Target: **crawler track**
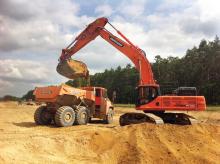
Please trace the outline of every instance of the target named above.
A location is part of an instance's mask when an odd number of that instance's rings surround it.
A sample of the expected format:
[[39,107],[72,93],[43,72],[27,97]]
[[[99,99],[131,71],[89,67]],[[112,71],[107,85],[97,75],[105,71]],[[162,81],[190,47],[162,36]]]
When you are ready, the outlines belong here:
[[119,121],[121,126],[123,126],[133,124],[137,124],[147,122],[157,124],[162,124],[167,123],[171,124],[184,125],[190,125],[198,123],[198,121],[193,117],[184,113],[164,113],[160,114],[146,113],[126,113],[121,116]]

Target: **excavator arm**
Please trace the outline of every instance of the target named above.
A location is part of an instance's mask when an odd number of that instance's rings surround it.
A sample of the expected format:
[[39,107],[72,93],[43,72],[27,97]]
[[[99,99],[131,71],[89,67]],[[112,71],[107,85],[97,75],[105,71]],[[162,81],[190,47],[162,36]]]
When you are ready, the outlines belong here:
[[64,61],[64,60],[68,59],[77,52],[90,42],[96,38],[99,34],[100,33],[100,29],[104,27],[108,21],[107,18],[99,18],[87,26],[85,30],[80,33],[65,49],[63,49],[60,57],[60,61]]
[[[145,52],[136,46],[130,41],[118,30],[111,24],[108,21],[107,18],[99,18],[92,23],[88,25],[86,29],[79,34],[75,39],[67,48],[62,50],[62,55],[61,53],[60,60],[61,62],[68,59],[86,45],[93,40],[98,36],[100,36],[110,44],[120,51],[121,52],[131,60],[140,74],[140,78],[139,85],[156,85],[151,68],[149,61],[147,60]],[[103,27],[108,23],[109,23],[124,40],[123,40],[118,37],[114,35],[106,29]]]

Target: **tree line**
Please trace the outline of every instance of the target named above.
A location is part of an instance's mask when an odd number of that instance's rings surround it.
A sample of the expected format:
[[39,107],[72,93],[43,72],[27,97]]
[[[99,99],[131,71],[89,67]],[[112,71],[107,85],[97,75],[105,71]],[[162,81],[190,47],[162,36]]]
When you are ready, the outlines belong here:
[[29,91],[21,97],[17,97],[12,95],[6,95],[2,97],[0,97],[0,101],[23,101],[34,100],[35,98],[33,94],[34,90],[31,90]]
[[[198,95],[204,95],[208,104],[220,104],[220,41],[217,35],[213,41],[201,40],[199,45],[187,50],[185,55],[181,58],[177,57],[171,57],[163,58],[158,55],[155,58],[155,62],[151,64],[154,75],[154,77],[160,85],[160,87],[162,94],[169,94],[178,87],[183,86],[196,87],[198,91]],[[95,74],[90,76],[90,81],[87,81],[84,79],[79,78],[74,80],[70,80],[65,83],[75,87],[80,87],[89,85],[94,86],[99,86],[104,87],[108,89],[108,95],[111,100],[114,92],[116,92],[116,96],[115,103],[135,103],[135,87],[138,85],[139,75],[138,71],[132,66],[129,64],[123,68],[119,66],[115,69],[106,69],[104,72]],[[26,94],[21,99],[34,99],[33,94],[33,89]],[[3,99],[10,99],[10,96],[7,96]],[[15,100],[16,99],[12,95],[12,99]]]
[[[170,93],[175,89],[180,86],[185,86],[196,87],[199,95],[204,95],[208,104],[220,104],[220,41],[217,35],[213,41],[200,40],[201,41],[198,47],[193,47],[192,49],[188,49],[183,57],[171,57],[163,58],[159,55],[155,57],[155,62],[151,63],[154,77],[160,85],[162,94],[166,94]],[[116,103],[135,103],[135,88],[138,84],[139,74],[135,68],[128,64],[125,68],[121,68],[120,66],[115,69],[106,69],[104,72],[95,74],[90,76],[90,85],[95,86],[99,86],[104,87],[108,89],[108,95],[111,100],[113,92],[116,92]],[[74,81],[70,80],[66,83],[75,87],[84,86],[88,85],[88,81],[79,78]]]

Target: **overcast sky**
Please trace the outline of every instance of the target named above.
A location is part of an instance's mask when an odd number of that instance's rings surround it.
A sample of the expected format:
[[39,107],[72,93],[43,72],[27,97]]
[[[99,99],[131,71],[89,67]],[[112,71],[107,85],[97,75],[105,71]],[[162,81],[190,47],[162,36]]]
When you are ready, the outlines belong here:
[[[162,57],[173,56],[177,56],[182,57],[188,48],[198,45],[201,39],[213,40],[216,35],[220,36],[220,1],[216,0],[121,0],[123,1],[115,0],[81,0],[77,1],[71,0],[0,0],[0,96],[7,94],[21,96],[34,87],[47,85],[58,84],[67,80],[67,79],[57,74],[55,69],[57,64],[61,49],[66,47],[80,31],[84,29],[86,25],[98,18],[104,16],[134,43],[146,51],[148,59],[153,63],[155,55],[161,55]],[[124,66],[130,62],[125,56],[120,53],[99,37],[95,41],[88,45],[72,57],[84,61],[88,66],[91,73],[100,72],[107,68],[114,68],[119,65]]]

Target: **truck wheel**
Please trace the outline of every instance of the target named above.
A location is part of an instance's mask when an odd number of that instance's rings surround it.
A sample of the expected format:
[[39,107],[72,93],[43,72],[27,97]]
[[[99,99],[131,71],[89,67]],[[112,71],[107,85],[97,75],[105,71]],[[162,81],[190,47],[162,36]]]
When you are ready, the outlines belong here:
[[64,106],[60,107],[56,112],[55,117],[55,124],[60,127],[72,126],[75,120],[75,113],[73,109],[74,108],[72,108],[68,106]]
[[89,123],[93,122],[92,121],[92,117],[89,117],[88,122]]
[[55,114],[52,119],[52,123],[56,126],[57,126],[55,120]]
[[88,123],[89,119],[89,112],[87,108],[83,106],[81,106],[77,109],[76,110],[76,117],[75,124],[78,125],[86,125]]
[[104,123],[109,124],[113,123],[113,120],[114,112],[112,108],[110,108],[107,114],[105,120],[104,118]]
[[34,119],[36,124],[39,125],[48,125],[52,122],[52,118],[51,115],[47,109],[47,107],[45,106],[41,106],[37,108],[34,114]]

